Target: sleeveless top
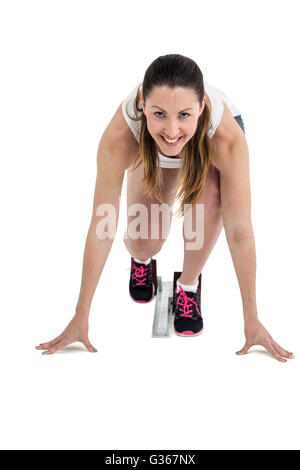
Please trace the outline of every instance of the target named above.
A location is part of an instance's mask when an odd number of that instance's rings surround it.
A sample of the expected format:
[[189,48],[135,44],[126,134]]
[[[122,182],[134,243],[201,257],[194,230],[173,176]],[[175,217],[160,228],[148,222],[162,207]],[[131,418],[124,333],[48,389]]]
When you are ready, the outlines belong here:
[[[226,96],[224,92],[204,81],[204,89],[211,103],[211,112],[209,126],[207,132],[208,136],[212,138],[221,120],[224,108],[223,101],[227,104],[233,116],[241,115],[240,111],[230,99]],[[135,116],[134,107],[134,102],[138,89],[143,87],[141,83],[140,83],[135,86],[126,98],[122,102],[122,111],[124,118],[136,139],[139,143],[140,135],[141,121],[135,121],[129,118],[125,108],[131,116]],[[175,157],[167,157],[158,152],[160,166],[163,168],[180,168],[181,164],[181,158]],[[140,99],[138,107],[142,108],[142,103]],[[138,113],[139,116],[142,113]]]

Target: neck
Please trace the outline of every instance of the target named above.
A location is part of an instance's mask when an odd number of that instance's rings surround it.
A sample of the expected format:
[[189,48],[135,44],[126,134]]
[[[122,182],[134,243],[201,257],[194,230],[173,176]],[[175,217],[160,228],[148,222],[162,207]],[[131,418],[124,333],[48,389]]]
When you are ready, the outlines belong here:
[[180,158],[182,157],[181,152],[177,155],[169,156],[171,155],[166,155],[157,147],[159,146],[156,146],[158,153],[159,153],[164,156],[168,158]]

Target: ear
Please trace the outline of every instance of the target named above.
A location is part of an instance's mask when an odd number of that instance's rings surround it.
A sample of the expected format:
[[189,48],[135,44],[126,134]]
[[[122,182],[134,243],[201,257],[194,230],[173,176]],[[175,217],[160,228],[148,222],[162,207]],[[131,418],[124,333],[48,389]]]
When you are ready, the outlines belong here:
[[206,99],[205,94],[202,101],[201,110],[201,114],[204,109],[206,104]]
[[143,110],[143,111],[145,115],[146,108],[145,110],[145,105],[142,93],[141,94],[141,98]]
[[206,103],[206,98],[204,95],[201,106],[199,106],[199,117],[200,117],[205,107]]

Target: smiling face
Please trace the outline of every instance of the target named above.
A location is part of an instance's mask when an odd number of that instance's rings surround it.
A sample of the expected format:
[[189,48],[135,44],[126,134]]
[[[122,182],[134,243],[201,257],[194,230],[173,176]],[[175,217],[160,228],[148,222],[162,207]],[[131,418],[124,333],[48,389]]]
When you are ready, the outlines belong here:
[[[168,157],[175,156],[180,156],[180,153],[185,144],[192,138],[197,128],[198,118],[202,113],[205,106],[205,95],[201,106],[193,89],[181,87],[177,87],[173,89],[167,86],[156,86],[152,90],[145,103],[142,95],[143,111],[146,117],[148,130],[156,143],[157,149],[159,152]],[[166,139],[176,141],[168,143]]]

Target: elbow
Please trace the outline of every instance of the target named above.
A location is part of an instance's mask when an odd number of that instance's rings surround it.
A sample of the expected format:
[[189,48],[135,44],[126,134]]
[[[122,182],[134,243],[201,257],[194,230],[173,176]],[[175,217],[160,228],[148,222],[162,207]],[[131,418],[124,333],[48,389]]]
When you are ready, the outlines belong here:
[[226,237],[228,242],[236,243],[240,243],[242,241],[247,240],[254,239],[254,235],[252,225],[244,227],[235,227],[233,228],[229,227],[225,228]]

